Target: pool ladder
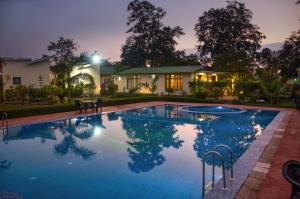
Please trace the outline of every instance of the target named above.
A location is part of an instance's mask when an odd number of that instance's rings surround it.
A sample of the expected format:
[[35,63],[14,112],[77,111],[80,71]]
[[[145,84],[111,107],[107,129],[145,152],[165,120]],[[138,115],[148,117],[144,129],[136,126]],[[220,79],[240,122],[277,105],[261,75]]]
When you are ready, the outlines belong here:
[[8,117],[7,112],[1,112],[1,127],[4,128],[8,128]]
[[0,130],[2,127],[3,138],[3,142],[6,144],[8,144],[7,140],[8,132],[8,116],[6,112],[0,112],[1,116],[1,123]]
[[214,188],[215,174],[215,157],[218,157],[221,161],[223,179],[223,190],[228,190],[227,186],[226,185],[225,173],[224,158],[217,150],[218,149],[223,148],[229,153],[230,157],[230,165],[231,167],[230,180],[232,180],[234,179],[233,174],[233,152],[231,148],[226,145],[220,144],[215,147],[214,150],[208,151],[208,152],[204,154],[202,161],[203,174],[202,177],[202,197],[204,197],[205,193],[205,166],[206,158],[209,156],[213,156],[212,175],[212,188]]

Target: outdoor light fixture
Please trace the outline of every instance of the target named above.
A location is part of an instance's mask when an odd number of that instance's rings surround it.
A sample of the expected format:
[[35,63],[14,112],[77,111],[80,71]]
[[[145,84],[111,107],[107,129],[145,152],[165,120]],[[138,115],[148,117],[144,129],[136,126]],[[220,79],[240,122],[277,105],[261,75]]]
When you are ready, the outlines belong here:
[[92,57],[92,60],[94,64],[99,64],[101,59],[100,54],[99,56],[96,52]]

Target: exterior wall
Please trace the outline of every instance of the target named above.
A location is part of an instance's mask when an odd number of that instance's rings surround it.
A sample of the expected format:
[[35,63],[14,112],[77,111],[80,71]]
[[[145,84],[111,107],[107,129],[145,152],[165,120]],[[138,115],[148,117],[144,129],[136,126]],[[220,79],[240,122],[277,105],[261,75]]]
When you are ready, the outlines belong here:
[[[189,82],[195,80],[199,80],[205,82],[212,82],[211,77],[215,75],[215,80],[218,81],[219,75],[221,74],[208,71],[203,71],[205,72],[188,73],[184,73],[182,74],[183,84],[183,89],[182,91],[178,91],[173,94],[177,95],[181,95],[185,93],[185,94],[190,95],[191,93],[190,94]],[[118,85],[118,92],[128,92],[127,85],[127,78],[130,76],[134,76],[132,75],[122,75],[120,76],[114,76],[114,83]],[[158,88],[155,93],[158,94],[165,94],[167,93],[165,89],[165,74],[156,74],[159,78],[156,84]],[[148,82],[148,84],[150,84],[152,76],[152,75],[147,74],[144,74],[140,75],[134,75],[140,77],[141,82],[143,83]],[[145,89],[140,89],[139,92],[142,93],[150,93],[150,91]],[[198,75],[202,75],[201,79],[198,78]]]
[[30,65],[28,65],[29,61],[5,61],[5,63],[3,67],[3,90],[9,89],[12,86],[16,86],[14,85],[13,84],[13,77],[21,77],[21,85],[31,86],[36,87],[41,87],[39,86],[50,84],[51,81],[49,63],[47,62],[43,62]]
[[90,75],[94,78],[95,86],[96,86],[95,93],[95,94],[99,94],[100,92],[101,85],[100,78],[100,72],[102,71],[99,71],[99,65],[98,67],[95,65],[89,65],[91,66],[86,66],[82,68],[78,67],[73,70],[71,74],[71,76],[72,76],[82,73],[86,73]]
[[[118,85],[118,92],[128,92],[127,85],[127,78],[130,76],[134,76],[132,75],[124,75],[120,76],[115,76],[114,79],[114,83]],[[158,88],[157,89],[155,92],[155,94],[166,94],[165,85],[165,74],[154,74],[159,77],[158,78],[156,84]],[[176,94],[181,95],[184,91],[187,95],[188,94],[190,93],[189,88],[189,81],[192,81],[192,74],[182,74],[183,80],[183,91],[173,93]],[[150,86],[150,84],[152,80],[152,75],[147,74],[144,74],[140,75],[135,75],[139,77],[140,77],[140,82],[143,83],[147,82]],[[151,92],[147,89],[146,89],[143,88],[138,91],[141,93],[149,93]]]

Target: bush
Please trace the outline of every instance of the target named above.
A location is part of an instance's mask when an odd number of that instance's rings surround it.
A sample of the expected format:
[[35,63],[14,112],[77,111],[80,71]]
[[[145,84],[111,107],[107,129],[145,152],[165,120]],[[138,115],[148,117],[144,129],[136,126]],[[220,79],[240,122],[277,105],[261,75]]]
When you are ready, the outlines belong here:
[[41,89],[39,88],[35,88],[31,86],[30,86],[27,88],[28,92],[28,99],[31,101],[40,100],[41,98]]
[[15,90],[13,86],[9,87],[11,88],[5,90],[5,96],[6,100],[16,100],[16,95]]
[[234,93],[233,94],[239,98],[241,100],[250,102],[254,102],[258,99],[263,98],[262,91],[261,87],[259,82],[251,81],[242,81],[240,82],[236,82],[235,85]]
[[82,96],[83,94],[83,86],[81,85],[77,85],[73,87],[72,86],[71,93],[71,97],[74,98],[78,98]]
[[119,89],[117,84],[115,84],[112,82],[108,84],[107,87],[107,94],[113,97],[114,95],[115,97],[115,95],[118,90]]
[[224,95],[224,90],[228,84],[226,81],[210,82],[193,81],[188,83],[191,91],[191,94],[196,97],[199,98],[203,99],[208,97],[210,98],[214,98],[216,99]]
[[128,93],[132,95],[138,93],[136,92],[140,89],[137,87],[133,88],[132,88],[128,90]]
[[175,91],[173,88],[166,88],[166,91],[168,95],[173,95]]
[[59,99],[62,102],[64,98],[65,94],[64,90],[61,88],[57,86],[53,85],[46,85],[41,88],[41,99],[44,101],[46,101],[51,104],[57,103]]

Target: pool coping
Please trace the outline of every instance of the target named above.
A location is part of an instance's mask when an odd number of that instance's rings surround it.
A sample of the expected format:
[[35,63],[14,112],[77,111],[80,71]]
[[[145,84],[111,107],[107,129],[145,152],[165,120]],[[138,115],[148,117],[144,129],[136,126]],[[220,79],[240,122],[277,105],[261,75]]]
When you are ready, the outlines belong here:
[[[214,189],[210,190],[205,196],[204,199],[214,199],[218,198],[227,199],[231,199],[235,198],[250,174],[252,170],[255,166],[267,146],[270,142],[273,136],[283,120],[288,114],[293,109],[285,108],[268,107],[258,106],[239,105],[229,104],[219,104],[199,103],[177,102],[154,101],[152,102],[138,103],[107,107],[103,107],[104,111],[97,113],[92,113],[74,114],[74,111],[61,113],[56,115],[57,114],[53,114],[38,116],[34,116],[21,118],[22,122],[18,122],[18,118],[8,120],[9,124],[8,127],[16,127],[24,125],[28,125],[40,123],[51,122],[67,119],[78,117],[82,117],[103,114],[125,110],[129,110],[146,107],[152,106],[169,105],[174,105],[187,106],[192,105],[215,106],[234,107],[244,109],[280,111],[277,115],[261,134],[249,147],[246,151],[237,161],[234,165],[234,174],[235,180],[233,181],[227,180],[227,186],[229,190],[223,192],[222,185],[222,180],[220,179],[217,183]],[[226,173],[226,179],[229,179],[229,169]],[[47,115],[50,119],[47,119]]]
[[264,130],[260,136],[253,142],[245,152],[237,161],[233,166],[234,174],[234,180],[230,180],[230,170],[225,171],[225,176],[226,180],[227,190],[223,190],[222,178],[219,180],[214,189],[210,190],[205,196],[204,199],[214,199],[218,198],[227,199],[234,199],[245,182],[253,169],[255,169],[259,159],[263,153],[273,137],[280,126],[282,122],[289,112],[288,110],[281,110],[277,115],[272,121]]

